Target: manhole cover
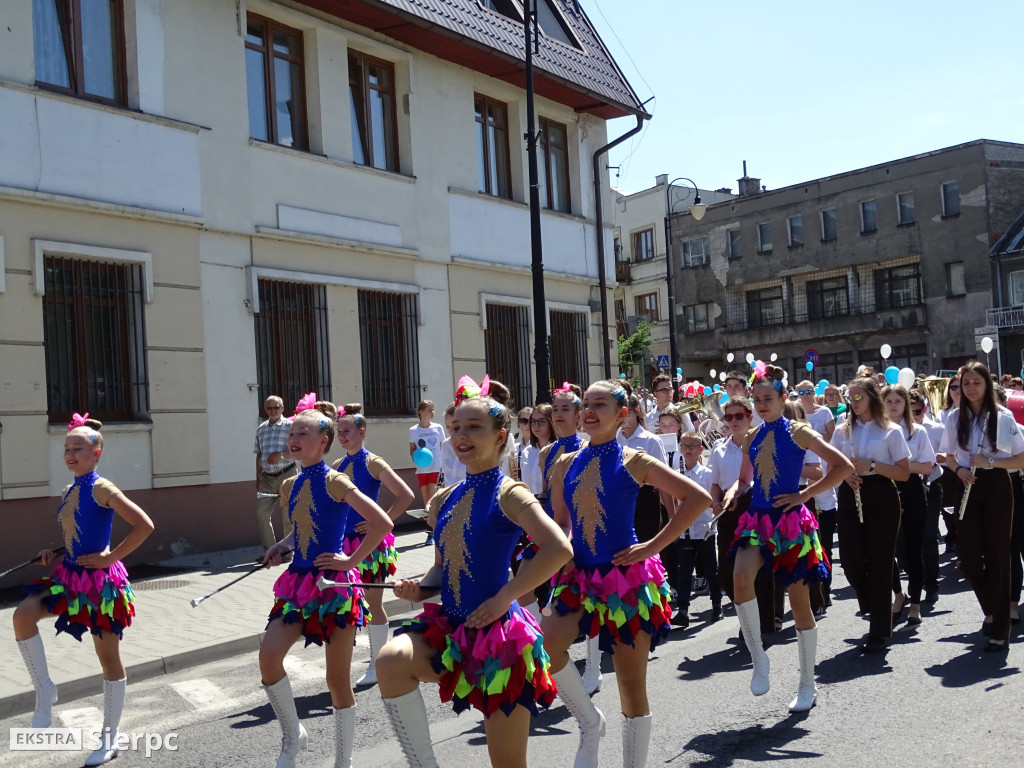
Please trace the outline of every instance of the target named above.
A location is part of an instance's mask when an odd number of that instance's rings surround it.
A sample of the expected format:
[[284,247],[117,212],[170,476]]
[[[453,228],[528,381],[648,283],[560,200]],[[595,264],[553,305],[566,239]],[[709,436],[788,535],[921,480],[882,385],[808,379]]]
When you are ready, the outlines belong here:
[[183,580],[154,580],[136,583],[132,583],[132,587],[133,591],[148,591],[174,589],[188,586],[191,582]]

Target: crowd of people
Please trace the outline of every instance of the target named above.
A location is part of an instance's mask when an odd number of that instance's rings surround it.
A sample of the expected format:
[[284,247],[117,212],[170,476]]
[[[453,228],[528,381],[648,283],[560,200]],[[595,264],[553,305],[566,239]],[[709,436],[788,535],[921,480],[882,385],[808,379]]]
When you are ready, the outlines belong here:
[[[365,449],[368,422],[358,402],[340,407],[307,394],[287,419],[280,397],[268,398],[256,439],[257,517],[265,567],[287,566],[275,583],[259,663],[262,684],[283,732],[277,768],[292,766],[307,740],[282,661],[297,641],[324,646],[326,678],[334,709],[336,767],[350,768],[357,718],[351,663],[356,631],[367,631],[372,658],[356,687],[377,686],[409,766],[436,766],[420,683],[437,683],[442,701],[482,712],[491,765],[525,767],[531,716],[560,698],[578,724],[577,768],[597,766],[608,719],[590,698],[601,685],[600,654],[611,653],[619,693],[624,767],[645,766],[653,728],[646,683],[649,653],[676,627],[689,627],[693,596],[708,591],[711,622],[723,617],[723,597],[729,597],[752,662],[751,693],[758,697],[771,689],[771,666],[762,635],[780,630],[787,596],[796,633],[800,680],[789,711],[805,712],[816,704],[817,621],[830,609],[833,554],[841,541],[842,567],[870,627],[860,647],[864,653],[884,652],[896,621],[923,622],[922,606],[939,600],[939,514],[945,516],[946,542],[981,604],[984,651],[1006,652],[1012,623],[1019,622],[1022,526],[1014,504],[1024,498],[1024,434],[1005,405],[1006,390],[976,361],[941,382],[943,410],[930,413],[937,386],[889,384],[865,368],[844,386],[829,385],[819,398],[810,380],[789,388],[782,369],[758,362],[750,376],[729,372],[714,430],[701,429],[702,410],[675,402],[671,378],[654,377],[651,397],[620,380],[598,381],[585,389],[566,381],[547,403],[514,411],[507,386],[463,377],[440,426],[431,401],[422,402],[408,442],[436,554],[434,564],[422,578],[391,580],[401,570],[391,527],[414,502],[414,493],[383,458]],[[79,640],[90,631],[104,675],[104,743],[85,763],[96,766],[114,758],[126,683],[118,645],[134,614],[134,596],[122,562],[154,529],[148,515],[96,471],[103,447],[100,423],[75,413],[65,443],[64,460],[73,477],[57,512],[66,547],[38,554],[38,563],[56,563],[49,576],[32,584],[14,616],[16,640],[37,694],[32,727],[48,727],[58,690],[49,677],[38,624],[48,617]],[[382,598],[385,588],[414,603],[441,595],[391,636]],[[113,514],[129,522],[130,534],[110,549]],[[582,676],[567,651],[581,639],[588,648]],[[275,507],[284,514],[288,531],[277,541],[271,521]],[[337,439],[345,455],[329,466],[323,458]],[[377,501],[383,486],[392,500],[385,510]]]

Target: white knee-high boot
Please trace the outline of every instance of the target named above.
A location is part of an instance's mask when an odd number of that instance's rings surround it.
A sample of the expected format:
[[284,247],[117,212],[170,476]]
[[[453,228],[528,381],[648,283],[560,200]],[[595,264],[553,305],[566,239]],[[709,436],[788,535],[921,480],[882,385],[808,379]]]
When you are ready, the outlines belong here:
[[583,681],[588,695],[593,695],[600,689],[602,680],[601,663],[601,653],[599,645],[599,637],[593,637],[586,640],[587,652]]
[[100,735],[103,741],[98,749],[91,753],[85,762],[85,766],[96,766],[101,765],[115,758],[118,754],[116,743],[119,734],[118,730],[124,704],[126,688],[126,678],[114,681],[104,679],[103,683],[104,701],[104,709],[103,726]]
[[796,698],[789,705],[790,712],[803,712],[811,709],[816,702],[816,687],[814,674],[817,638],[817,627],[807,630],[797,631],[798,647],[800,670],[800,681]]
[[432,747],[425,707],[418,687],[407,694],[393,698],[384,698],[383,702],[390,718],[394,730],[410,768],[438,768]]
[[296,756],[299,750],[304,749],[307,743],[307,734],[298,717],[289,678],[285,675],[281,680],[272,685],[263,686],[283,732],[281,752],[274,768],[294,768]]
[[356,706],[340,709],[334,709],[335,735],[335,768],[352,768],[351,760],[353,751],[356,714]]
[[52,706],[58,699],[57,687],[49,677],[45,651],[41,637],[37,632],[35,636],[17,643],[20,652],[31,679],[35,692],[35,708],[32,721],[32,728],[49,728],[52,718],[51,712]]
[[573,768],[597,768],[600,740],[606,730],[606,723],[604,715],[592,702],[586,691],[583,681],[574,664],[570,661],[563,669],[551,675],[558,687],[558,694],[572,715],[578,722],[580,730],[580,742]]
[[766,694],[770,689],[770,660],[762,645],[761,638],[757,599],[755,598],[744,603],[736,604],[736,610],[744,639],[753,662],[753,673],[750,688],[752,695],[757,696]]
[[633,718],[627,718],[623,715],[623,768],[642,768],[646,765],[649,745],[652,728],[652,715]]
[[389,625],[385,623],[380,625],[370,624],[368,628],[369,633],[370,656],[368,670],[356,683],[357,687],[371,686],[377,684],[377,676],[375,666],[376,659],[380,649],[388,642],[389,629]]

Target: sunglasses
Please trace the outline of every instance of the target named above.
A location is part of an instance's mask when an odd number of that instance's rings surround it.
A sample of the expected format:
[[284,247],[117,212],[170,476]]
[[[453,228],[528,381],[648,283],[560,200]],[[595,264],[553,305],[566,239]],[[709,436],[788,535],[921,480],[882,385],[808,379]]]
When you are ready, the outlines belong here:
[[859,395],[852,395],[851,398],[854,402],[859,402],[866,397],[866,395],[862,395],[858,394]]
[[960,390],[960,386],[958,385],[950,385],[948,388],[949,391],[958,391]]
[[750,418],[750,413],[745,411],[741,413],[723,414],[722,419],[727,422],[735,421],[741,421],[745,419]]
[[798,390],[798,395],[805,396],[814,394],[814,390]]
[[912,409],[912,412],[914,416],[919,416],[923,414],[924,413],[924,409]]
[[518,420],[518,424],[529,424],[531,420],[528,418],[519,418]]
[[691,450],[698,449],[704,447],[699,443],[680,443],[680,448],[684,450]]

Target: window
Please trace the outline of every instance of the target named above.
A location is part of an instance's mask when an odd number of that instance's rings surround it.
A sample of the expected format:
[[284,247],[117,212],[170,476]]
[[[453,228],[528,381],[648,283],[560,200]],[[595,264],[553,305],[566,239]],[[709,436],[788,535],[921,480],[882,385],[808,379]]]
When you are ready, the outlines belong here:
[[866,234],[876,232],[878,228],[877,223],[877,203],[874,199],[861,202],[860,206],[861,220],[861,233]]
[[550,314],[551,328],[549,338],[550,345],[551,379],[554,387],[561,386],[563,380],[579,384],[584,390],[589,384],[588,357],[587,346],[588,338],[587,329],[588,317],[585,313],[570,311],[552,310]]
[[[854,356],[852,352],[842,352],[838,353],[822,353],[814,367],[814,379],[819,381],[824,379],[830,382],[841,383],[851,381],[855,376],[857,366],[854,363]],[[805,375],[805,362],[802,356],[794,360],[793,370],[798,371],[801,378]]]
[[74,412],[86,412],[103,421],[129,421],[148,417],[149,405],[144,302],[146,293],[142,265],[43,256],[44,284],[43,309],[48,418],[52,423],[66,422]]
[[964,262],[950,262],[946,264],[946,273],[947,295],[949,297],[962,296],[966,295],[966,290],[964,270]]
[[711,330],[712,307],[711,303],[702,303],[684,307],[684,320],[685,332],[689,333],[693,333]]
[[737,259],[742,257],[742,231],[737,227],[736,229],[729,230],[728,245],[730,259]]
[[648,260],[654,258],[654,231],[652,227],[632,234],[632,260],[634,263]]
[[103,102],[122,106],[126,104],[126,89],[124,27],[122,0],[33,0],[33,40],[36,83],[41,86],[70,93]]
[[710,237],[699,237],[683,241],[682,246],[682,266],[685,268],[709,264],[710,256]]
[[520,406],[535,402],[532,390],[529,308],[525,306],[488,303],[486,307],[486,318],[487,326],[485,334],[486,369],[489,374],[509,387],[514,403]]
[[348,57],[353,154],[355,163],[393,172],[399,172],[394,68],[391,63],[376,59],[350,50]]
[[951,217],[959,215],[961,211],[959,181],[953,181],[942,184],[941,188],[943,217]]
[[808,319],[812,320],[849,315],[849,298],[847,278],[843,275],[831,278],[807,282]]
[[650,322],[654,323],[660,319],[659,310],[658,292],[649,293],[635,296],[635,314],[639,316],[643,316]]
[[887,310],[916,305],[922,302],[920,275],[920,264],[914,264],[892,268],[878,269],[874,271],[875,296],[876,310]]
[[790,247],[795,247],[804,245],[803,225],[802,215],[797,215],[787,218],[788,243]]
[[758,225],[757,231],[758,235],[758,253],[766,253],[772,251],[772,225],[769,223],[763,223]]
[[897,217],[898,225],[905,225],[914,224],[916,221],[914,196],[912,192],[907,192],[897,194],[898,219]]
[[522,22],[523,20],[522,14],[516,4],[513,0],[481,0],[483,7],[517,21]]
[[746,296],[748,327],[754,328],[781,324],[784,319],[783,310],[782,285],[772,287],[747,291]]
[[[889,366],[900,368],[908,367],[918,373],[930,371],[930,365],[927,344],[921,343],[906,345],[892,345],[890,357],[886,361],[881,360],[878,348],[859,351],[858,356],[860,365],[870,365],[878,371],[882,371]],[[842,382],[844,379],[835,379]]]
[[413,415],[420,400],[420,373],[419,369],[417,296],[413,294],[394,293],[384,291],[358,290],[360,340],[364,404],[369,415]]
[[821,222],[821,239],[823,242],[837,240],[837,214],[835,208],[822,210],[820,214]]
[[1024,271],[1015,271],[1008,274],[1007,278],[1009,294],[1009,300],[1011,305],[1024,305]]
[[580,48],[566,22],[554,5],[548,0],[536,0],[536,7],[538,23],[544,34],[567,45]]
[[541,117],[539,124],[541,132],[538,151],[541,202],[546,208],[564,213],[571,213],[569,177],[567,127]]
[[252,138],[298,149],[307,149],[302,40],[300,32],[250,14],[247,18],[247,31],[245,39],[245,54],[250,134]]
[[508,118],[506,105],[478,94],[474,97],[477,135],[478,172],[478,187],[480,192],[508,199],[512,199],[510,162],[508,136]]
[[260,405],[271,395],[279,395],[288,403],[295,403],[308,392],[315,391],[320,399],[332,400],[327,321],[326,286],[312,284],[260,279],[258,285],[260,314],[255,315],[255,329],[258,391]]

